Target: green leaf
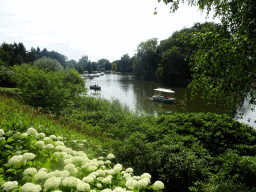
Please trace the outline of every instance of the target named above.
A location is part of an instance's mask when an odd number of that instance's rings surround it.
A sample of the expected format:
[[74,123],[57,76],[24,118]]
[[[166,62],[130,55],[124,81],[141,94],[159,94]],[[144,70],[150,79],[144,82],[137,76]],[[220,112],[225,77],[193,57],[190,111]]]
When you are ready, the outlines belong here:
[[12,138],[8,138],[7,143],[11,142],[15,139]]
[[17,170],[13,169],[9,169],[5,172],[12,173],[10,172],[15,172]]
[[247,37],[244,37],[244,40],[247,41]]
[[5,144],[7,145],[3,145],[8,149],[13,149],[13,147],[9,145]]

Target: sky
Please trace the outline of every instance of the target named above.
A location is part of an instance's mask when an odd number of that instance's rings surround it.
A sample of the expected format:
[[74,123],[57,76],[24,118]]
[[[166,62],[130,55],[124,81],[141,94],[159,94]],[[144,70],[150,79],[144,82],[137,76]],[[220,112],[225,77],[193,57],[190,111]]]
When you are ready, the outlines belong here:
[[[170,5],[166,5],[162,2],[160,3],[156,0],[75,0],[45,0],[41,1],[37,0],[0,0],[0,45],[4,42],[10,44],[22,42],[28,52],[32,47],[36,48],[39,47],[41,51],[45,48],[49,51],[55,51],[66,56],[69,60],[73,59],[77,61],[84,55],[88,55],[88,60],[96,62],[101,59],[107,59],[111,62],[121,59],[123,55],[128,53],[131,58],[135,53],[139,44],[153,38],[157,38],[159,42],[171,36],[173,32],[186,28],[192,27],[195,22],[203,23],[207,21],[210,22],[221,23],[218,18],[213,19],[213,12],[210,12],[208,20],[206,17],[206,11],[200,12],[196,6],[190,7],[186,4],[180,4],[180,8],[174,13],[170,13]],[[157,7],[157,15],[154,15],[155,7]]]

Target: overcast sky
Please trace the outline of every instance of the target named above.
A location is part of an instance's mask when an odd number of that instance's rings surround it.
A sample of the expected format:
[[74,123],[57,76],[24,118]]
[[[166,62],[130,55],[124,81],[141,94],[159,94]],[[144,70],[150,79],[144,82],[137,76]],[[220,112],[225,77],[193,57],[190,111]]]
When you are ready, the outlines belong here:
[[[49,51],[55,51],[68,57],[69,60],[73,59],[77,61],[84,55],[88,55],[90,61],[96,61],[105,58],[111,62],[120,59],[124,54],[128,53],[131,58],[134,54],[138,44],[152,38],[158,38],[158,42],[171,36],[173,32],[181,29],[184,27],[191,27],[196,22],[202,23],[206,21],[220,23],[219,18],[212,19],[213,11],[207,20],[205,19],[206,15],[206,11],[202,13],[198,11],[198,7],[190,7],[185,4],[181,4],[177,12],[173,13],[169,13],[169,9],[170,5],[166,5],[155,0],[75,0],[45,0],[41,1],[37,0],[0,0],[0,45],[4,42],[11,44],[22,42],[29,52],[32,46],[35,48],[39,47],[42,51],[44,47]],[[153,15],[155,7],[157,7],[158,15]]]

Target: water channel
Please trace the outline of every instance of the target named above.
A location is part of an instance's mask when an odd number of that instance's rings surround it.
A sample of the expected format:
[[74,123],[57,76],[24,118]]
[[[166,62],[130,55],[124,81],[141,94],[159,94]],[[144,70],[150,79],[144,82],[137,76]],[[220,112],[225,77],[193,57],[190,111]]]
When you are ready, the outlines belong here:
[[[207,101],[205,101],[199,96],[195,96],[194,100],[187,100],[186,107],[182,106],[179,101],[184,100],[184,92],[188,95],[190,94],[191,90],[181,85],[171,87],[171,89],[176,92],[172,95],[176,98],[176,104],[163,103],[155,102],[150,99],[155,93],[153,89],[155,89],[159,87],[164,88],[170,88],[168,87],[164,87],[160,82],[150,81],[146,81],[136,80],[133,75],[110,74],[106,74],[98,77],[94,77],[94,79],[85,78],[86,82],[85,85],[88,89],[88,96],[96,97],[100,97],[111,101],[113,99],[118,99],[122,105],[128,106],[130,111],[134,112],[135,114],[136,110],[140,113],[157,116],[158,114],[178,112],[209,112],[221,114],[225,113],[224,109],[221,111],[216,107],[213,104],[207,105]],[[242,119],[235,118],[236,121],[242,122],[251,126],[256,130],[256,110],[252,111],[251,108],[256,106],[248,105],[249,101],[248,100],[244,103],[244,107]],[[90,85],[94,85],[97,84],[101,87],[101,90],[90,90]]]

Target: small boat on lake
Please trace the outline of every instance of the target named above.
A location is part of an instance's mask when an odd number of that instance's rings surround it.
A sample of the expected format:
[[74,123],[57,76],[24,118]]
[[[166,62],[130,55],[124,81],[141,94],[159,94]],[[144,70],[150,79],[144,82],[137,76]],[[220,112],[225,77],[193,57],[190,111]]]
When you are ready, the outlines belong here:
[[[173,93],[176,93],[172,90],[170,89],[160,88],[156,88],[158,89],[154,89],[155,93],[155,94],[156,95],[152,96],[153,101],[157,101],[169,103],[174,103],[176,99],[177,98],[173,98]],[[164,95],[163,97],[160,93],[162,92],[164,93],[168,93],[168,95]]]
[[[101,90],[101,87],[97,85],[99,84],[94,84],[96,85],[92,85],[91,84],[90,89]],[[97,83],[97,81],[92,81],[95,83]]]

